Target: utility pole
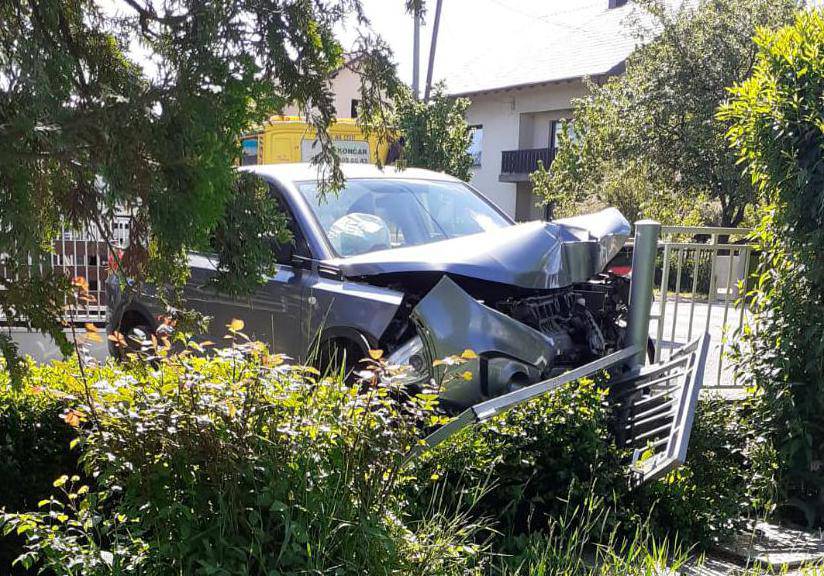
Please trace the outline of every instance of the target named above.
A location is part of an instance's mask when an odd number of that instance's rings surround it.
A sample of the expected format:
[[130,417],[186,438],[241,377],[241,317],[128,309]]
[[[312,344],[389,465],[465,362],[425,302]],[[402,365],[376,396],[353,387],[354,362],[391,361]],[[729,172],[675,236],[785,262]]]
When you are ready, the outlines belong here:
[[439,28],[442,4],[442,0],[437,0],[431,39],[428,62],[427,76],[425,88],[424,99],[425,102],[429,102],[432,83],[435,55],[436,51]]
[[419,84],[420,80],[420,9],[416,6],[413,11],[414,24],[413,41],[413,69],[412,88],[414,99],[418,100],[420,96]]

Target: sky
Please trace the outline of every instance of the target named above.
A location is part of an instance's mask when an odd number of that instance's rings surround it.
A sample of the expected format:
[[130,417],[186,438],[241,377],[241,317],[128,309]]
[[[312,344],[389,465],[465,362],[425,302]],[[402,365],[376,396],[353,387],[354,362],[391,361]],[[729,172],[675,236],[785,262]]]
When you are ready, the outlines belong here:
[[[545,39],[565,37],[573,44],[589,30],[588,23],[605,11],[608,0],[443,0],[443,5],[434,74],[435,79],[459,79],[463,85],[472,85],[473,71],[487,67],[478,65],[497,60],[503,66],[522,58],[535,58],[536,54],[518,53],[522,46],[541,45],[541,34],[546,34]],[[401,80],[411,85],[412,73],[413,18],[405,10],[405,0],[361,0],[366,16],[370,19],[373,31],[383,37],[391,47]],[[428,8],[421,31],[421,91],[424,87],[436,0],[425,0]],[[357,29],[352,20],[348,25],[342,25],[339,32],[345,47],[351,47],[357,37]],[[132,52],[151,75],[154,68],[145,50],[140,45],[133,45]],[[123,9],[123,0],[96,0],[105,11],[113,14]],[[824,0],[807,0],[809,4],[820,7],[824,5]],[[530,43],[525,43],[524,38],[534,38]],[[574,50],[574,46],[566,46],[567,50]]]
[[[434,73],[436,79],[445,77],[471,60],[474,51],[499,43],[512,34],[517,34],[520,27],[529,27],[537,21],[547,23],[550,34],[553,27],[574,26],[584,21],[595,10],[606,7],[608,0],[443,0],[443,4]],[[374,31],[382,36],[391,46],[401,79],[411,84],[412,73],[413,19],[405,10],[405,0],[361,0]],[[434,15],[435,0],[427,0],[428,8],[425,24],[421,30],[421,90],[424,83]],[[351,43],[356,34],[352,26],[341,31],[345,43]]]

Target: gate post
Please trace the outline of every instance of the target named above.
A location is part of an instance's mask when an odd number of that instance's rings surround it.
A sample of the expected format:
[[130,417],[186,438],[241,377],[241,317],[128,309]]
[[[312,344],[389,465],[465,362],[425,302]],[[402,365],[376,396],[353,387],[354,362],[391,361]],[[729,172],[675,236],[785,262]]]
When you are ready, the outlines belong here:
[[629,368],[644,366],[646,354],[653,294],[654,276],[659,234],[661,226],[659,222],[652,220],[642,220],[635,222],[635,233],[633,250],[627,340],[627,345],[638,345],[641,351],[627,362]]

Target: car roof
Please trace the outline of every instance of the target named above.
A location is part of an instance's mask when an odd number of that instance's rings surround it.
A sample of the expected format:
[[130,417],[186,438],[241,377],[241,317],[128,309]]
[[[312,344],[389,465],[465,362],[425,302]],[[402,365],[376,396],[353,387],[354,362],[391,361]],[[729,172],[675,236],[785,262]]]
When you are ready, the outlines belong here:
[[[344,177],[348,179],[365,178],[390,178],[435,180],[440,181],[460,182],[460,180],[444,173],[417,168],[398,169],[394,166],[386,166],[379,168],[373,164],[353,164],[341,163],[341,167]],[[285,163],[281,164],[253,165],[240,167],[240,170],[283,182],[293,182],[317,180],[319,176],[319,167],[310,163]]]

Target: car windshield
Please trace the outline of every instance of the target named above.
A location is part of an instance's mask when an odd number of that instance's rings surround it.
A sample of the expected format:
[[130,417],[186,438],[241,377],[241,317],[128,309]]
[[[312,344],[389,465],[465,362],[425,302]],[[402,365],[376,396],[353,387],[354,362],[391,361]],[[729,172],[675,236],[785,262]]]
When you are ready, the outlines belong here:
[[296,184],[310,205],[337,255],[343,257],[399,247],[419,245],[506,227],[512,224],[489,203],[463,183],[455,182],[406,179],[349,179],[342,190],[319,199],[317,182],[305,182]]

